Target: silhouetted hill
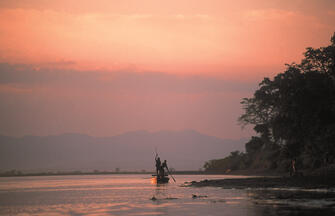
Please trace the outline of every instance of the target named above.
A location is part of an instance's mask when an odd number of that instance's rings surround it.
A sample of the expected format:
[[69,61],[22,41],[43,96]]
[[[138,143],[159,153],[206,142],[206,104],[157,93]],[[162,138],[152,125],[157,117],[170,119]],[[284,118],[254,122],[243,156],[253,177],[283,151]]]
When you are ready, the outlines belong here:
[[192,130],[185,130],[183,131],[164,131],[154,132],[140,131],[128,132],[120,135],[109,137],[96,137],[80,134],[65,134],[53,136],[26,136],[18,138],[5,136],[0,136],[0,170],[7,170],[11,169],[26,170],[90,170],[94,169],[105,170],[113,170],[116,168],[123,170],[139,170],[143,169],[150,170],[154,170],[154,152],[156,147],[161,158],[168,160],[168,165],[178,170],[196,170],[202,167],[205,161],[215,158],[222,158],[228,155],[231,151],[238,150],[243,150],[246,139],[236,140],[227,140],[202,134]]

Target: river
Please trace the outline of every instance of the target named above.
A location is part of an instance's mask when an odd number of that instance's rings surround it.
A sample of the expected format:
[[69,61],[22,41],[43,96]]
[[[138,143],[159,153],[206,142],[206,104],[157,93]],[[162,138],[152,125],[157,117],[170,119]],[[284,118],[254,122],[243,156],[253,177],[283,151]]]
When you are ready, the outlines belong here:
[[75,216],[84,215],[165,215],[182,216],[225,215],[237,216],[246,215],[250,216],[257,215],[335,215],[335,197],[334,192],[325,190],[316,190],[310,191],[306,190],[288,189],[225,189],[213,187],[205,187],[201,188],[180,186],[185,182],[209,179],[235,178],[240,176],[216,175],[175,175],[176,183],[171,179],[169,184],[159,185],[153,184],[148,175],[75,175],[73,176],[47,176],[25,177],[6,177],[0,178],[0,215],[71,215]]

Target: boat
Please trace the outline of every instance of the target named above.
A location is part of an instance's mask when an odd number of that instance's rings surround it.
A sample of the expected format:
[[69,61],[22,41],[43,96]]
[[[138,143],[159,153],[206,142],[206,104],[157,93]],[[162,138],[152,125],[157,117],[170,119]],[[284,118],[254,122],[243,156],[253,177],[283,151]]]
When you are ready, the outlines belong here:
[[[159,184],[168,183],[170,178],[169,179],[168,175],[169,173],[174,181],[175,181],[174,177],[173,177],[168,168],[166,160],[165,159],[163,163],[161,163],[160,157],[159,159],[158,154],[156,150],[155,160],[156,164],[156,171],[157,173],[152,175],[151,182],[153,184]],[[165,167],[167,171],[167,173],[165,173]]]
[[153,176],[152,174],[151,182],[155,184],[159,184],[168,183],[170,178],[169,179],[168,175],[164,175],[164,177],[154,174]]

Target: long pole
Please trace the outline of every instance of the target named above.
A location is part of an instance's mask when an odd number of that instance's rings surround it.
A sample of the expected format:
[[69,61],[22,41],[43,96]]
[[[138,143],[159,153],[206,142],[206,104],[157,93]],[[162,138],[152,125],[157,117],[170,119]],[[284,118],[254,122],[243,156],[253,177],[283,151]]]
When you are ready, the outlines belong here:
[[157,164],[157,159],[158,153],[157,152],[157,148],[155,145],[155,155],[156,169],[156,176],[158,179],[158,175]]
[[175,178],[174,178],[168,168],[169,167],[166,167],[168,172],[174,181],[175,182],[176,182]]

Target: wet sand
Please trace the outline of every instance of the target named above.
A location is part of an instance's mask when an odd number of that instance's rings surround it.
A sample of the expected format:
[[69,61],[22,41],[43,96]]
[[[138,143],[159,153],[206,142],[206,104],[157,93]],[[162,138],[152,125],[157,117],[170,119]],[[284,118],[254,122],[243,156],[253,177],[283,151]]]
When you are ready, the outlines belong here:
[[205,187],[209,186],[214,187],[220,187],[226,189],[230,189],[234,188],[236,189],[259,188],[290,188],[313,189],[331,189],[329,188],[335,189],[335,177],[311,176],[306,176],[304,177],[256,177],[233,179],[207,180],[196,182],[197,181],[187,182],[185,185],[197,187]]

